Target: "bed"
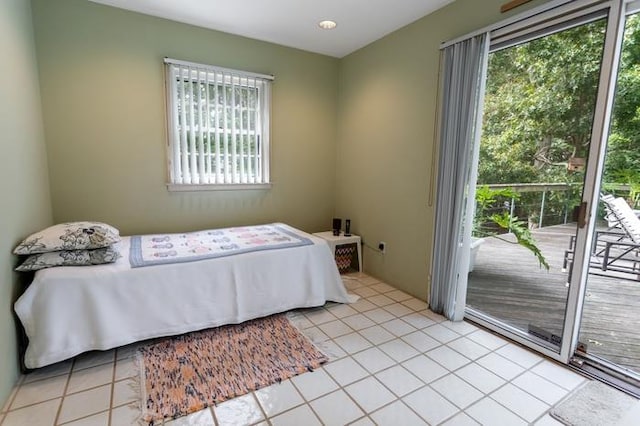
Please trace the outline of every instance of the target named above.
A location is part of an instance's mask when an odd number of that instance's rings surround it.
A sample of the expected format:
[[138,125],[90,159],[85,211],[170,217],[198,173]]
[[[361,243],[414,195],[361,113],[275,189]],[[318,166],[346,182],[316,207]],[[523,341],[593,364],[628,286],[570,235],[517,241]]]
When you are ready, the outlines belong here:
[[256,250],[174,263],[159,262],[141,267],[132,267],[130,254],[137,237],[125,237],[116,245],[122,256],[114,263],[105,265],[56,267],[37,271],[32,283],[15,303],[15,310],[24,327],[28,340],[23,362],[28,369],[38,368],[61,361],[90,350],[105,350],[146,339],[180,334],[201,329],[240,322],[298,308],[320,306],[328,301],[351,303],[355,298],[347,294],[326,241],[284,224],[272,224],[309,242],[293,247],[284,246],[271,250]]

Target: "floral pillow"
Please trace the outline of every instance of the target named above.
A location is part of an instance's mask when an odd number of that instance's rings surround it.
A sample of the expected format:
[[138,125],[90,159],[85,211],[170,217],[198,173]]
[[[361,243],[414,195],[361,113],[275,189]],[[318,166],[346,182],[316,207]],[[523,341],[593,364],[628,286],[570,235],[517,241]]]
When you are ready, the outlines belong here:
[[81,250],[94,249],[106,247],[120,241],[119,231],[115,228],[104,223],[98,222],[74,222],[55,225],[33,234],[28,237],[19,244],[14,250],[14,254],[21,255],[25,255],[50,252],[64,250]]
[[67,250],[34,254],[29,256],[21,265],[16,268],[16,271],[34,271],[46,268],[60,266],[84,266],[106,264],[115,262],[120,256],[118,250],[113,247],[108,247],[90,250]]

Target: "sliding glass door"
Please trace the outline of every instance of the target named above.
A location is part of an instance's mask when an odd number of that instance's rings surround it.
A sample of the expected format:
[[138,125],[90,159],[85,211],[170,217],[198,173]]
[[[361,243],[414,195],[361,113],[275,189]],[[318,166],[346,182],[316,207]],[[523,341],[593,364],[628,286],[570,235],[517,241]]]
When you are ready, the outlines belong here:
[[565,22],[533,36],[495,44],[489,56],[476,191],[476,200],[466,301],[468,313],[476,319],[488,320],[551,353],[558,354],[563,340],[570,279],[566,252],[575,245],[586,170],[590,161],[589,156],[608,17],[601,12]]
[[582,361],[640,380],[640,220],[638,216],[640,212],[640,15],[631,9],[626,20],[614,101],[614,106],[609,133],[601,185],[601,197],[592,236],[592,245],[588,255],[589,267],[583,309],[580,323],[578,352]]
[[[634,190],[635,169],[639,155],[640,124],[640,83],[640,68],[635,69],[640,57],[640,34],[636,18],[628,18],[626,50],[621,54],[625,15],[635,5],[625,1],[576,0],[533,15],[525,21],[511,23],[492,29],[477,172],[469,183],[475,202],[469,264],[459,267],[467,270],[466,316],[562,362],[599,360],[605,363],[617,363],[623,376],[635,368],[628,342],[638,343],[632,312],[637,310],[631,284],[602,284],[602,276],[595,278],[594,261],[601,261],[600,271],[616,269],[607,266],[609,249],[603,249],[602,228],[616,226],[613,222],[603,225],[603,219],[610,214],[599,200],[604,192],[614,197],[624,191],[628,202]],[[627,267],[640,279],[640,256],[635,249],[623,246],[624,255],[638,255],[638,262],[627,259]],[[618,66],[621,55],[624,62],[617,88],[616,114],[611,125]],[[617,242],[630,237],[617,235]]]
[[[485,79],[479,84],[483,110],[478,112],[479,145],[470,142],[469,151],[474,151],[470,177],[462,183],[465,202],[458,210],[463,237],[455,246],[454,278],[458,284],[454,307],[465,306],[464,316],[561,362],[578,366],[593,374],[608,374],[608,380],[621,387],[635,385],[640,394],[640,14],[640,1],[616,0],[578,0],[556,3],[555,8],[540,9],[520,21],[516,19],[486,30],[490,40]],[[456,123],[445,122],[445,126],[456,128]],[[460,303],[460,294],[467,296],[464,304]],[[455,40],[442,46],[458,45]]]

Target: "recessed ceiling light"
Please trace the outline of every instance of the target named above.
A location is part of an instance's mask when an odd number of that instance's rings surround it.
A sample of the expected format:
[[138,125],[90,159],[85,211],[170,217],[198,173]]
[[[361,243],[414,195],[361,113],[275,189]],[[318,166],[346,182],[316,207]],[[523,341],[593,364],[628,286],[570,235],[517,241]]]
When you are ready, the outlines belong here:
[[321,28],[326,30],[330,30],[336,28],[337,24],[335,21],[328,20],[324,20],[320,22],[319,21],[318,26]]

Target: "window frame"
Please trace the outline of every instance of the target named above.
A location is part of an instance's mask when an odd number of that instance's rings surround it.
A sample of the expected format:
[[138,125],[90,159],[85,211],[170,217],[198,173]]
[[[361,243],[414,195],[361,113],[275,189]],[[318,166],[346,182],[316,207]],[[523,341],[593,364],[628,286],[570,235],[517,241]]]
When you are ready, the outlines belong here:
[[[168,58],[164,58],[165,78],[167,138],[167,191],[194,191],[267,189],[271,188],[270,171],[270,135],[271,83],[275,78],[271,75],[261,74]],[[214,86],[214,94],[221,88],[231,88],[233,94],[238,86],[247,89],[247,97],[251,88],[255,88],[257,111],[246,106],[247,118],[252,111],[254,130],[250,129],[250,117],[245,123],[240,119],[239,133],[235,124],[232,129],[225,126],[206,124],[205,130],[200,129],[200,123],[187,123],[187,130],[180,127],[180,113],[183,120],[194,112],[193,108],[186,110],[190,113],[178,112],[180,81],[187,81],[197,83],[197,87],[208,85]],[[216,148],[220,149],[219,142],[233,150],[233,154],[225,150],[224,154],[206,152],[203,140],[197,141],[199,128],[200,138],[216,135],[228,135],[232,141],[216,139]],[[220,172],[220,162],[216,162],[216,172],[210,159],[206,171],[202,170],[203,161],[195,160],[189,152],[219,158],[233,169]],[[254,141],[255,151],[252,156],[241,150],[239,155],[233,147],[240,147],[245,134],[248,140],[252,134],[259,142]],[[237,105],[235,97],[232,102],[225,97],[224,103],[215,102],[212,106],[216,108],[233,109]],[[244,165],[250,163],[260,168],[251,173],[251,167],[245,170]],[[207,89],[207,111],[210,111],[209,89]],[[239,172],[236,168],[238,160],[242,165]],[[226,121],[227,117],[225,112],[221,117]],[[191,140],[190,135],[195,135],[196,141]],[[181,96],[186,97],[184,90]]]

